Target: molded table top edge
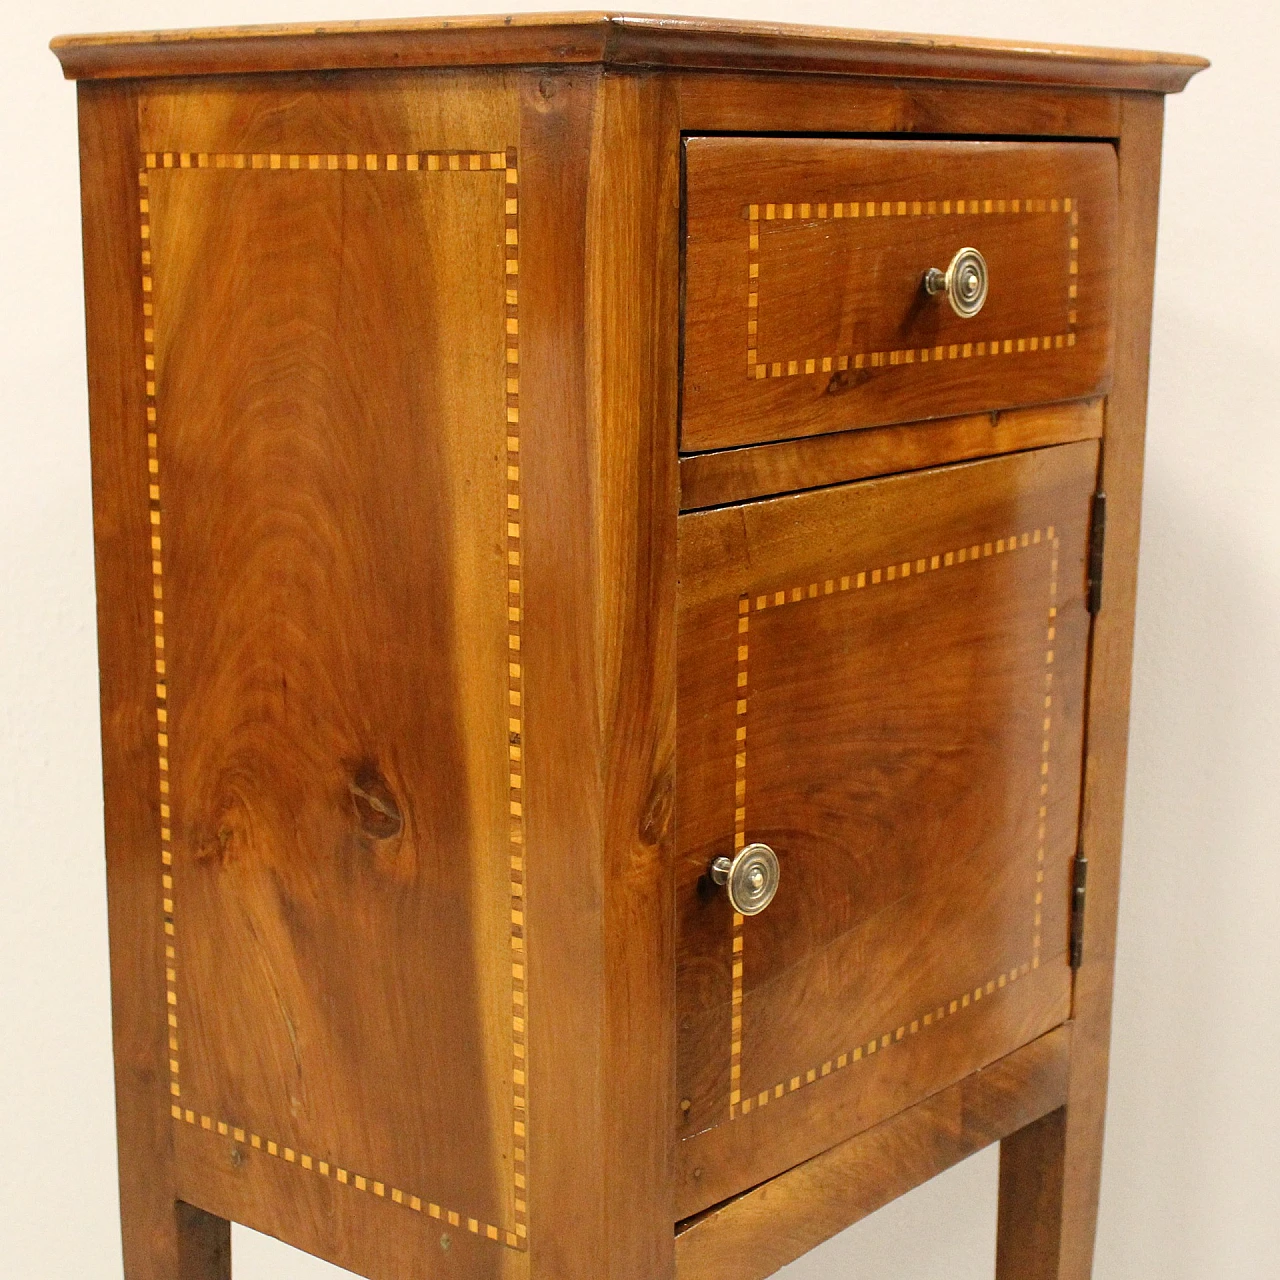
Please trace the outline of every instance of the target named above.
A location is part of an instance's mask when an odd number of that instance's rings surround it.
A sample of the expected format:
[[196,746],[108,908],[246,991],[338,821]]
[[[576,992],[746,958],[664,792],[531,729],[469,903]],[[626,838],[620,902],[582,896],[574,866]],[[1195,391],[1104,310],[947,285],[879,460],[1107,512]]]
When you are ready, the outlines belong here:
[[1191,55],[850,30],[838,28],[700,18],[596,12],[256,26],[61,36],[50,43],[68,79],[105,79],[318,70],[596,64],[618,67],[763,71],[941,79],[1168,93],[1180,91],[1192,76],[1210,64]]

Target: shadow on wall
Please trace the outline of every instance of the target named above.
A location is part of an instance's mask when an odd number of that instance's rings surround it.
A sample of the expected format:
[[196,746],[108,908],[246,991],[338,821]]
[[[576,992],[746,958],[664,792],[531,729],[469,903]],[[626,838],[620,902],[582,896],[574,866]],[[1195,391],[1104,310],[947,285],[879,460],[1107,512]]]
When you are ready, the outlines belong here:
[[[1266,554],[1280,539],[1280,434],[1269,429],[1270,405],[1258,392],[1270,355],[1246,333],[1206,323],[1200,311],[1174,304],[1157,310],[1144,513],[1111,1093],[1096,1270],[1097,1280],[1201,1280],[1213,1276],[1265,1280],[1259,1261],[1280,1255],[1280,1128],[1273,1103],[1275,1063],[1280,1062],[1280,631],[1280,560]],[[898,1280],[990,1280],[993,1271],[997,1158],[994,1147],[873,1215],[780,1273],[780,1280],[891,1273]]]
[[776,1273],[776,1280],[939,1280],[990,1280],[994,1274],[998,1169],[998,1148],[991,1146],[885,1207]]
[[1209,1275],[1262,1278],[1260,1260],[1280,1252],[1280,1121],[1273,1101],[1280,1050],[1280,858],[1280,562],[1267,551],[1280,543],[1280,451],[1260,389],[1272,355],[1246,334],[1210,324],[1190,309],[1160,308],[1157,317],[1140,576],[1110,1107],[1098,1258],[1099,1276],[1146,1276],[1151,1258],[1180,1259],[1163,1280],[1200,1280]]

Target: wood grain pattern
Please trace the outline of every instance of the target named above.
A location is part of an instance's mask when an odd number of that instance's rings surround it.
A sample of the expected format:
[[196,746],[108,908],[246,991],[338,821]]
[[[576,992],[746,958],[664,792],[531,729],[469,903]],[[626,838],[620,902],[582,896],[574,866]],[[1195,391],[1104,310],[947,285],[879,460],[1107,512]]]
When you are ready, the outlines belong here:
[[[686,143],[687,203],[685,343],[681,449],[691,451],[1097,394],[1109,377],[1112,330],[1115,157],[1106,145],[702,137]],[[990,265],[991,291],[981,315],[963,320],[940,298],[927,298],[920,283],[928,266],[945,267],[957,250],[970,245],[981,250]]]
[[[174,885],[180,1088],[172,1139],[179,1151],[174,1194],[368,1275],[395,1275],[433,1255],[478,1277],[523,1274],[506,1225],[386,1167],[419,1156],[435,1122],[441,1167],[481,1198],[503,1190],[483,1169],[501,1142],[498,1092],[445,1112],[432,1090],[403,1090],[401,1080],[428,1078],[433,1035],[450,1044],[450,1073],[477,1049],[482,1073],[462,1071],[457,1088],[482,1089],[500,1043],[513,1052],[512,994],[455,991],[438,1016],[378,1027],[376,1002],[336,1047],[321,1024],[341,980],[351,995],[410,998],[441,972],[511,974],[511,899],[476,938],[458,943],[438,926],[396,947],[342,942],[353,895],[356,925],[389,933],[388,905],[414,897],[434,795],[469,822],[489,783],[460,810],[456,798],[485,768],[485,706],[499,709],[498,806],[534,801],[525,837],[541,851],[524,895],[551,940],[529,972],[528,1082],[554,1120],[539,1148],[544,1194],[516,1168],[507,1193],[545,1224],[532,1264],[560,1275],[646,1275],[671,1270],[671,804],[674,700],[675,350],[678,172],[675,119],[658,79],[620,81],[602,95],[599,77],[501,80],[442,73],[427,84],[401,76],[155,85],[140,106],[154,340],[139,335],[132,376],[154,382],[156,471],[149,471],[143,408],[138,409],[138,485],[163,484],[158,533],[143,514],[137,535],[156,537],[164,593],[165,756],[175,798],[192,788],[177,776],[206,757],[239,750],[232,800],[255,799],[253,839],[265,844],[273,813],[305,802],[305,771],[287,760],[324,752],[327,732],[381,716],[395,753],[336,789],[355,831],[343,885],[298,856],[307,899],[274,928],[288,865],[255,880],[258,847],[234,850],[235,889],[189,909],[190,871]],[[212,680],[247,724],[180,737],[183,663],[195,687]],[[216,1002],[187,987],[186,938],[207,989],[217,928],[253,915]],[[530,138],[535,215],[515,225],[508,155],[476,144],[493,136]],[[430,865],[433,886],[452,871],[464,881],[442,901],[447,926],[467,926],[466,901],[491,890],[459,857]],[[339,1159],[326,1142],[298,1139],[293,1099],[320,1085],[320,1119],[352,1139]],[[452,593],[493,626],[486,644],[454,645]],[[418,722],[458,687],[460,733],[416,731]],[[137,151],[133,151],[128,268],[140,290]],[[258,1089],[253,1120],[195,1096]],[[275,687],[254,684],[264,666],[284,667],[290,654],[316,657]],[[508,722],[540,704],[542,755]],[[593,1169],[583,1158],[581,1123],[595,1130],[594,1150],[631,1152]],[[246,755],[236,736],[274,726],[273,751]],[[569,660],[565,617],[581,619],[584,667]],[[301,744],[279,722],[291,698],[311,732]],[[505,892],[509,852],[479,832]],[[420,338],[444,331],[477,335],[447,352]],[[415,668],[454,663],[406,697]],[[431,784],[413,780],[414,751],[430,756]],[[394,704],[366,683],[396,673]],[[208,650],[219,642],[253,650],[246,662]],[[603,897],[611,936],[635,939],[634,948],[605,948]],[[326,909],[343,913],[333,928],[301,926]],[[222,386],[206,355],[215,348],[228,354]],[[488,1043],[467,1026],[487,1020],[504,1034]],[[489,599],[480,567],[490,556],[499,570]],[[455,208],[422,206],[424,182]],[[449,768],[449,740],[467,752],[466,768]],[[521,1085],[519,1059],[491,1077]],[[650,284],[649,311],[635,308],[638,279]],[[637,1213],[636,1185],[651,1188],[648,1213]],[[496,680],[466,676],[492,658]],[[308,671],[333,667],[336,679],[306,682]],[[562,156],[582,156],[578,185]],[[387,583],[404,587],[379,611]],[[324,700],[360,692],[337,711]],[[148,638],[144,680],[158,651]]]
[[[212,1130],[184,1124],[174,1130],[178,1195],[198,1200],[209,1213],[276,1238],[355,1274],[380,1279],[408,1275],[429,1277],[463,1275],[469,1280],[523,1280],[529,1273],[529,1251],[502,1247],[468,1228],[466,1221],[451,1223],[445,1215],[440,1220],[330,1178],[321,1178],[261,1149],[235,1143]],[[162,1272],[164,1280],[187,1280],[185,1271]]]
[[1000,1155],[996,1277],[1023,1280],[1055,1280],[1061,1248],[1064,1137],[1066,1129],[1066,1107],[1061,1107],[1002,1139]]
[[676,459],[678,352],[669,337],[678,331],[680,176],[677,118],[669,82],[660,76],[604,76],[596,115],[588,217],[587,330],[598,342],[589,360],[599,460],[601,653],[600,676],[606,815],[604,852],[606,956],[606,1167],[607,1259],[590,1274],[638,1280],[673,1274],[674,1132],[669,1122],[675,1100],[674,828],[677,478]]
[[682,456],[679,463],[682,510],[693,510],[932,466],[952,461],[970,460],[1102,436],[1103,402],[1095,400],[829,434],[770,444]]
[[827,27],[609,13],[580,13],[265,26],[60,37],[52,45],[68,77],[211,74],[241,71],[590,62],[619,66],[689,66],[733,70],[762,69],[992,80],[1175,92],[1208,63],[1186,55],[858,31]]
[[155,777],[155,727],[153,694],[148,497],[145,435],[137,429],[144,413],[145,380],[138,354],[143,340],[137,229],[137,96],[132,87],[86,85],[79,90],[79,114],[94,515],[107,871],[123,1261],[131,1280],[229,1280],[230,1223],[178,1204],[170,1125],[163,1103],[168,1081],[161,867],[157,858],[161,825]]
[[[1000,1278],[1087,1280],[1100,1175],[1161,113],[1150,87],[1179,87],[1200,60],[600,14],[99,37],[58,42],[69,74],[108,77],[79,89],[122,1227],[129,1280],[229,1280],[232,1220],[373,1278],[634,1280],[760,1275],[985,1142],[1001,1138]],[[816,138],[696,140],[731,157],[758,151],[777,190],[742,196],[743,166],[721,166],[715,214],[741,260],[703,275],[698,173],[691,170],[691,332],[724,324],[737,390],[780,400],[726,402],[679,446],[682,135],[815,134]],[[896,347],[892,277],[910,254],[944,248],[928,219],[1004,228],[988,256],[1027,286],[983,313],[1011,328],[999,358],[937,335]],[[763,918],[737,918],[704,880],[709,859],[761,837],[782,854],[783,891]],[[1084,559],[1099,445],[1114,519],[1087,683]],[[839,154],[863,158],[856,234],[875,289],[810,288],[853,221]],[[1083,967],[1073,989],[1066,961],[1067,875],[1081,817],[1092,872]],[[786,397],[839,369],[833,331],[856,363],[860,333],[888,362],[806,407]],[[786,303],[787,331],[746,330],[750,294]],[[1107,384],[1110,254],[1119,280],[1113,390]],[[1024,190],[971,190],[970,178],[1009,174]],[[850,139],[860,134],[936,134],[953,142]],[[759,354],[785,338],[812,354]],[[941,376],[918,395],[894,378]]]
[[607,890],[601,856],[606,815],[601,783],[600,628],[593,601],[600,573],[593,444],[595,423],[587,378],[586,281],[591,120],[598,102],[599,74],[585,70],[554,77],[531,76],[521,84],[521,134],[526,152],[526,244],[555,245],[554,253],[526,256],[524,290],[527,309],[537,326],[525,333],[522,384],[527,411],[542,428],[527,430],[524,466],[529,488],[525,561],[528,693],[532,750],[527,776],[531,862],[529,891],[531,987],[537,1010],[530,1041],[530,1071],[535,1123],[540,1096],[555,1117],[531,1145],[532,1274],[583,1276],[606,1273],[608,1265],[606,1121],[610,1072],[601,1019],[607,1000],[602,908]]
[[[707,1133],[812,1087],[848,1096],[859,1091],[863,1065],[891,1048],[907,1059],[946,1022],[992,1000],[1051,962],[1056,981],[1040,998],[1059,1011],[1070,987],[1066,953],[1067,879],[1075,847],[1087,615],[1083,602],[1087,526],[1097,446],[1086,442],[1014,457],[682,517],[678,759],[679,1081],[686,1148],[697,1148]],[[706,880],[711,859],[757,839],[776,849],[782,862],[783,887],[768,912],[744,923]],[[760,1120],[741,1174],[754,1180],[777,1171]]]
[[176,1212],[179,1249],[176,1275],[201,1280],[206,1277],[231,1280],[231,1234],[229,1221],[179,1201],[174,1206]]
[[349,155],[356,155],[356,169],[365,170],[367,155],[419,153],[426,167],[431,155],[489,154],[518,138],[519,118],[515,106],[519,76],[509,72],[478,73],[453,68],[428,73],[408,73],[246,76],[206,80],[177,78],[147,82],[139,99],[139,141],[142,152],[260,156],[260,166],[271,168],[270,155],[301,155],[300,166],[309,170],[311,154],[322,157],[319,168],[328,171],[330,154],[338,156],[338,170],[350,169]]
[[686,133],[900,134],[989,137],[1115,138],[1119,131],[1119,94],[1094,90],[1069,92],[1032,86],[962,82],[942,83],[921,78],[885,79],[821,75],[757,74],[726,75],[713,72],[686,71],[671,74],[679,102],[681,126]]
[[1065,1099],[1070,1040],[1069,1025],[1048,1034],[859,1135],[756,1188],[678,1226],[676,1244],[677,1275],[684,1280],[760,1280],[893,1199],[1016,1129],[1034,1122]]
[[678,172],[659,82],[610,84],[594,70],[561,76],[529,75],[522,88],[522,138],[527,156],[525,242],[555,246],[525,263],[523,288],[531,321],[522,352],[522,393],[529,422],[524,463],[530,486],[526,575],[531,758],[529,770],[531,978],[536,1013],[529,1043],[536,1140],[531,1148],[531,1259],[535,1274],[636,1279],[671,1272],[670,1146],[672,993],[669,797],[673,729],[675,353],[665,342],[677,299],[675,219]]
[[311,1204],[325,1181],[483,1240],[521,1249],[527,1232],[523,819],[518,163],[500,93],[468,100],[467,128],[497,127],[481,151],[421,144],[466,94],[455,77],[406,130],[404,84],[354,98],[343,84],[295,86],[282,138],[276,97],[253,86],[199,97],[170,85],[144,107],[140,189],[153,583],[173,1119],[248,1151],[294,1166],[296,1195]]
[[586,378],[586,211],[589,203],[591,114],[598,100],[599,76],[586,70],[554,78],[529,78],[521,87],[521,138],[530,142],[525,169],[526,190],[540,194],[526,209],[525,242],[554,244],[557,252],[529,257],[525,265],[525,301],[537,328],[526,333],[522,388],[543,427],[526,432],[525,474],[529,480],[525,569],[530,732],[536,747],[526,776],[532,858],[529,889],[531,986],[539,1005],[530,1044],[530,1093],[572,1107],[570,1124],[554,1124],[530,1150],[533,1274],[588,1275],[608,1256],[602,1193],[606,1178],[603,1131],[607,1078],[599,1019],[605,998],[603,929],[599,919],[605,880],[599,857],[605,816],[599,776],[599,712],[594,683],[599,637],[591,600],[598,577],[599,550],[591,503],[593,418]]

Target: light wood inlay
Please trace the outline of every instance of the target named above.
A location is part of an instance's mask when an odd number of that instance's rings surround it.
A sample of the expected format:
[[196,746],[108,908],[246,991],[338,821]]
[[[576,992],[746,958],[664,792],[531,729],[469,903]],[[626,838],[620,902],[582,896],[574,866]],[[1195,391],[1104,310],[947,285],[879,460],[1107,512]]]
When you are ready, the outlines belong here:
[[[170,1082],[171,1118],[361,1192],[365,1192],[513,1249],[525,1250],[528,1233],[526,1158],[527,1138],[526,1057],[527,1001],[524,894],[525,877],[523,704],[520,432],[519,255],[518,159],[515,147],[500,150],[399,153],[219,153],[172,151],[143,153],[138,174],[148,473],[151,531],[156,706]],[[159,170],[212,170],[296,173],[470,174],[496,172],[503,174],[505,308],[506,556],[509,742],[511,1029],[513,1223],[499,1226],[349,1168],[335,1158],[322,1158],[192,1106],[183,1101],[178,1014],[178,963],[168,725],[168,658],[165,645],[162,520],[160,477],[150,173]]]
[[[1060,1023],[1069,1013],[1068,889],[1078,821],[1082,701],[1089,616],[1084,606],[1085,561],[1098,445],[1086,441],[681,516],[680,775],[677,864],[680,1136],[680,1217],[704,1209],[920,1099]],[[781,863],[781,890],[767,911],[742,922],[742,951],[731,954],[732,907],[710,882],[709,867],[740,838],[773,846]],[[736,819],[736,732],[743,718],[745,822]],[[741,621],[749,638],[745,717],[738,715]],[[731,1026],[735,961],[742,959],[741,1025]],[[733,1045],[741,1072],[729,1079]],[[737,1110],[725,1115],[736,1082]]]
[[1034,919],[1032,968],[1039,968],[1041,958],[1046,847],[1051,765],[1051,734],[1054,705],[1054,675],[1059,559],[1060,544],[1054,528],[1050,527],[1047,534],[1051,552],[1044,685],[1044,710],[1040,794],[1040,803],[1038,811],[1036,885],[1034,900]]
[[[526,1039],[528,1008],[525,939],[525,881],[523,653],[521,647],[523,609],[521,534],[522,529],[519,388],[520,383],[518,161],[515,147],[489,156],[490,167],[505,169],[506,376],[507,558],[509,679],[508,684],[510,815],[512,1014],[512,1035],[514,1232],[505,1233],[507,1245],[523,1241],[527,1234],[527,1078]],[[484,157],[476,155],[468,158],[478,167]],[[461,158],[450,154],[450,167]]]
[[1051,746],[1050,736],[1059,543],[1054,525],[871,568],[741,598],[740,603],[738,661],[735,850],[746,844],[746,740],[749,696],[746,675],[747,648],[745,638],[751,612],[762,612],[842,593],[874,588],[1008,554],[1044,547],[1049,551],[1047,648],[1045,661],[1043,738],[1041,750],[1032,948],[1027,959],[927,1011],[919,1011],[863,1044],[856,1045],[746,1098],[741,1098],[743,1006],[744,918],[733,914],[730,1120],[859,1062],[927,1029],[1001,991],[1040,966],[1042,911]]
[[[1115,154],[1107,144],[811,137],[695,136],[686,140],[686,259],[681,446],[686,453],[1094,396],[1105,391],[1110,372],[1114,280]],[[989,290],[981,313],[965,318],[921,287],[928,268],[943,269],[966,246],[981,252],[989,267]]]
[[[750,601],[745,596],[738,601],[738,660],[735,743],[735,820],[734,853],[746,847],[746,812],[747,716],[749,696],[749,647]],[[735,911],[732,915],[732,976],[729,1115],[731,1119],[737,1115],[741,1098],[744,948],[744,915]],[[750,1099],[744,1105],[749,1109]]]
[[[946,360],[1063,350],[1075,346],[1076,302],[1078,297],[1079,201],[1070,197],[1005,199],[792,202],[749,205],[744,211],[748,226],[747,377],[758,379],[824,374]],[[894,217],[930,218],[955,216],[1041,214],[1061,214],[1069,219],[1067,294],[1067,327],[1060,333],[1031,336],[1017,336],[931,346],[766,360],[758,349],[760,298],[760,220],[815,222]]]
[[[53,48],[77,86],[123,1269],[133,1280],[230,1280],[233,1222],[375,1280],[755,1280],[987,1142],[1001,1140],[999,1280],[1087,1280],[1102,1150],[1162,101],[1205,63],[1189,57],[596,13],[61,38]],[[763,916],[738,916],[710,869],[758,840],[778,853],[781,889]],[[991,288],[980,316],[965,318],[921,283],[966,245],[987,260]],[[1097,489],[1111,495],[1104,609],[1095,600]],[[1071,891],[1082,854],[1090,863],[1087,909]]]
[[139,197],[145,384],[145,422],[148,474],[155,667],[155,703],[161,849],[161,870],[169,1060],[169,1092],[173,1098],[181,1098],[176,945],[170,786],[169,773],[168,679],[165,647],[162,518],[156,396],[156,375],[150,199],[148,165],[139,170]]
[[217,153],[186,151],[148,152],[144,158],[146,169],[238,169],[280,171],[306,171],[469,172],[504,170],[508,169],[508,152],[477,152],[455,151],[421,152],[407,154],[391,153]]
[[736,1197],[677,1224],[677,1280],[762,1280],[806,1251],[926,1179],[1061,1105],[1065,1097],[1071,1035],[1070,1026],[1056,1029],[948,1088]]

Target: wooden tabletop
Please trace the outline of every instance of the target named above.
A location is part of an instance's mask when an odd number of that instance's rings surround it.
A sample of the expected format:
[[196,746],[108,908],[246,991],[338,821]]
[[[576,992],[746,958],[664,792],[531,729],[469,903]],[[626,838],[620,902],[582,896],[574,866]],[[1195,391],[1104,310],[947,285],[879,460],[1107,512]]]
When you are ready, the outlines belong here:
[[251,72],[537,64],[602,64],[617,67],[702,68],[883,76],[1178,92],[1208,61],[1189,55],[862,31],[837,28],[699,18],[593,12],[262,26],[61,36],[51,46],[69,79],[144,77]]

